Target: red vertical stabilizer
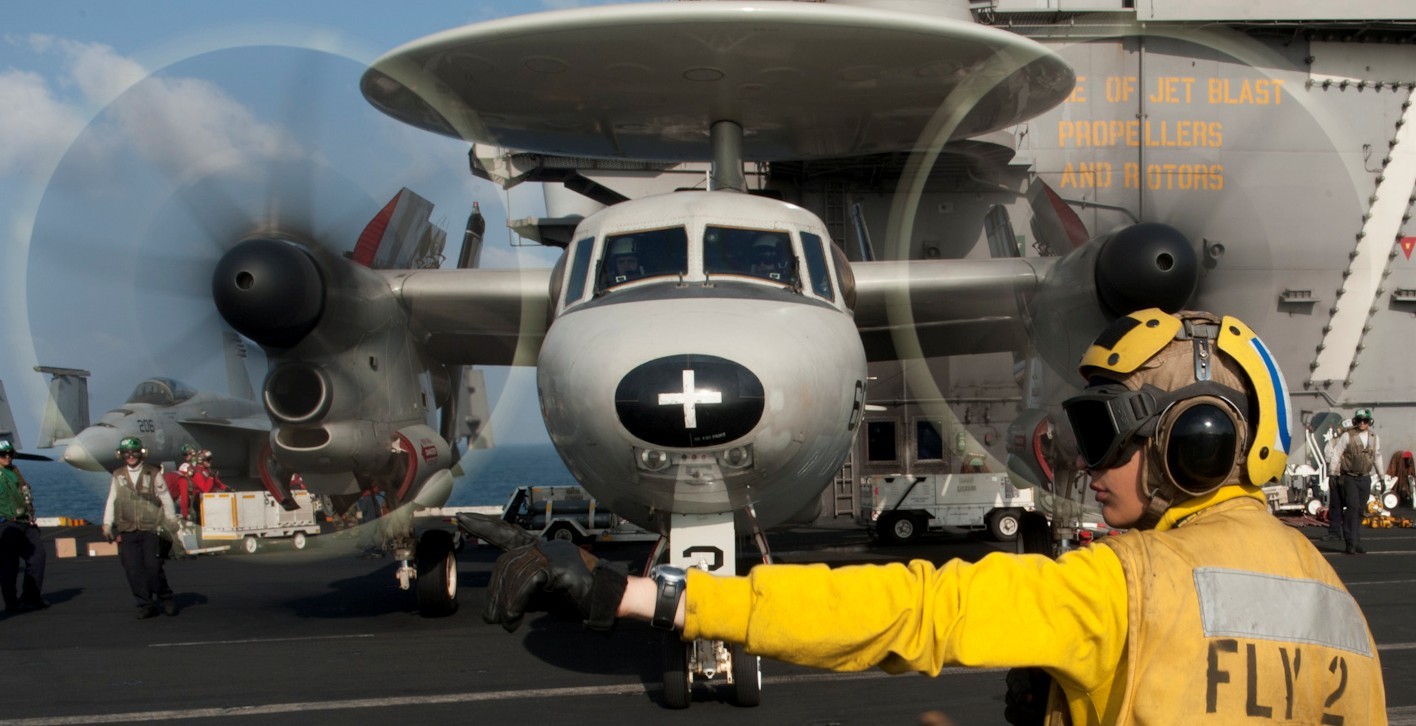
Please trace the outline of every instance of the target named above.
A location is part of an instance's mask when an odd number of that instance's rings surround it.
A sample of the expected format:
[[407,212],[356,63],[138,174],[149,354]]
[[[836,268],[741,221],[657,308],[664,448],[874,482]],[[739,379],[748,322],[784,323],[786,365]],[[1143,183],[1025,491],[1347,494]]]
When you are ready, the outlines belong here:
[[371,267],[397,205],[406,188],[395,195],[366,226],[360,235],[355,246],[352,257],[353,261],[367,267]]
[[446,233],[430,222],[433,203],[407,188],[403,188],[392,199],[369,223],[359,237],[351,258],[357,263],[373,269],[408,269],[439,266]]

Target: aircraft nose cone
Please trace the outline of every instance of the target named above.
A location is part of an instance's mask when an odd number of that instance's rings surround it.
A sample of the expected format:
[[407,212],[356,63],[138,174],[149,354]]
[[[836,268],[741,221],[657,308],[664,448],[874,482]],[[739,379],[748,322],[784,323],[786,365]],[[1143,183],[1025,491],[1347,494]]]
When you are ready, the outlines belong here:
[[741,364],[715,356],[684,354],[661,358],[639,365],[621,379],[615,393],[615,409],[621,422],[631,434],[647,442],[665,447],[692,448],[724,445],[749,433],[760,422],[764,409],[764,388],[759,378]]
[[87,471],[105,471],[97,459],[82,443],[76,441],[68,445],[65,449],[62,457],[63,461],[76,468]]

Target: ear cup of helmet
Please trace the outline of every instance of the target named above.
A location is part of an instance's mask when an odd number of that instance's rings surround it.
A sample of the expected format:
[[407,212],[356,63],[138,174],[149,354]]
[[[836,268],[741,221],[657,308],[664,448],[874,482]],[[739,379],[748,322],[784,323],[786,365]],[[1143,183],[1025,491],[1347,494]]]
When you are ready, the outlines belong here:
[[1248,431],[1243,418],[1233,404],[1219,396],[1198,396],[1177,402],[1165,410],[1161,415],[1153,441],[1156,447],[1162,473],[1178,489],[1192,496],[1208,494],[1235,478],[1247,445]]

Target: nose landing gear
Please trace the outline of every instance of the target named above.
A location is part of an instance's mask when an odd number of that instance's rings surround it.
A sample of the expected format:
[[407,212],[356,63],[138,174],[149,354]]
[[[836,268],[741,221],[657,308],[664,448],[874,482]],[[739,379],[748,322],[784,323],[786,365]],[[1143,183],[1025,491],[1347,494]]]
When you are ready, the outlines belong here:
[[[730,689],[732,702],[741,707],[755,707],[761,703],[762,682],[760,657],[746,652],[742,645],[708,640],[682,641],[676,631],[666,636],[663,693],[666,706],[676,709],[688,708],[692,700],[692,687],[695,682],[725,681]],[[709,515],[672,515],[670,535],[660,539],[649,559],[650,566],[665,561],[676,566],[697,568],[718,575],[736,575],[736,536],[733,513]],[[765,564],[772,559],[765,538],[753,513],[749,508],[747,517],[752,523],[752,536]]]

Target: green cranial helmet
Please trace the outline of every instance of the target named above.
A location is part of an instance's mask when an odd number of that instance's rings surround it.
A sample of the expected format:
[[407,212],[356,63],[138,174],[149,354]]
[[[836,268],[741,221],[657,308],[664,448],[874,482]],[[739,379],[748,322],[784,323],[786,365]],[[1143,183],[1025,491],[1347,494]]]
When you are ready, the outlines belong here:
[[196,447],[191,444],[183,444],[180,450],[183,457],[185,458],[189,458],[197,452]]
[[15,450],[13,444],[8,440],[0,440],[0,454],[13,454]]
[[140,457],[145,458],[147,453],[141,441],[138,437],[125,437],[119,441],[116,453],[120,460],[128,453],[137,453]]
[[1354,424],[1360,421],[1366,421],[1369,425],[1375,422],[1374,420],[1371,409],[1363,408],[1356,411],[1353,416],[1353,420]]

